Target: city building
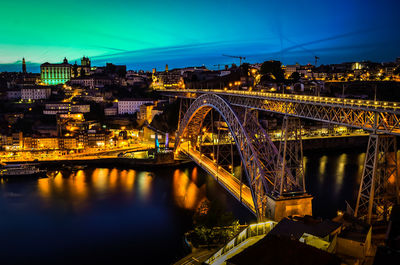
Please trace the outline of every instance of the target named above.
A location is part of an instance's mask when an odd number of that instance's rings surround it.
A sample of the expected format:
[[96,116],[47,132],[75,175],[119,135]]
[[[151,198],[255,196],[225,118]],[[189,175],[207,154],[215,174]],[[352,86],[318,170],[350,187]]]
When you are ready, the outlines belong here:
[[91,89],[98,88],[103,88],[104,86],[111,85],[113,84],[113,80],[107,76],[106,75],[98,74],[93,74],[95,75],[85,76],[80,76],[76,78],[70,80],[69,84],[73,86],[77,86],[86,87]]
[[76,61],[75,64],[71,66],[72,71],[71,72],[71,76],[72,78],[76,78],[81,76],[90,75],[91,69],[91,62],[89,58],[84,56],[81,60],[81,65],[77,65]]
[[49,87],[36,87],[34,88],[25,88],[21,89],[21,99],[24,100],[34,100],[47,99],[50,97],[51,93],[51,88]]
[[59,148],[62,149],[76,149],[80,147],[78,143],[78,140],[74,137],[62,137],[64,138],[59,138]]
[[47,62],[41,65],[40,67],[41,75],[41,79],[42,83],[49,85],[52,85],[63,84],[70,80],[71,78],[71,66],[66,58],[64,58],[63,63],[57,64],[52,64]]
[[123,99],[118,101],[118,113],[119,115],[128,114],[134,114],[134,113],[139,111],[140,110],[140,106],[144,104],[151,103],[153,104],[156,101],[149,99]]
[[[56,137],[26,137],[24,140],[24,146],[29,147],[33,149],[59,149],[59,139]],[[30,142],[27,141],[31,140],[30,141]]]
[[6,91],[6,99],[11,100],[17,100],[21,99],[21,90],[13,89],[15,90],[10,90]]
[[105,116],[114,116],[118,114],[118,109],[114,107],[109,107],[111,108],[105,108],[104,111]]
[[19,150],[23,148],[23,133],[21,132],[16,132],[18,133],[13,133],[10,135],[0,135],[0,149],[11,150]]
[[48,115],[53,115],[65,113],[86,113],[90,112],[90,105],[86,104],[77,104],[65,103],[61,102],[59,103],[46,103],[45,105],[45,109],[43,110],[43,114]]
[[154,104],[150,103],[146,103],[148,104],[144,104],[139,107],[138,118],[140,120],[144,120],[148,122],[149,123],[151,123],[153,117],[152,116],[152,111],[154,107]]

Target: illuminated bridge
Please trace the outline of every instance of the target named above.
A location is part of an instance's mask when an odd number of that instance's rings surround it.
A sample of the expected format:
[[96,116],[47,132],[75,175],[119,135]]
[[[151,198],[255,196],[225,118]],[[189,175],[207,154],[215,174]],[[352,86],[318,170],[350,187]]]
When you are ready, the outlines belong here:
[[[175,150],[176,154],[185,153],[217,179],[222,185],[248,208],[254,212],[260,220],[267,218],[278,220],[285,216],[311,214],[311,196],[306,193],[304,175],[301,130],[301,119],[308,119],[362,129],[370,132],[362,179],[354,215],[368,220],[385,218],[391,207],[394,198],[398,200],[397,161],[396,135],[400,135],[400,103],[287,94],[229,90],[185,90],[163,89],[159,93],[180,100],[179,126],[176,137]],[[272,112],[283,115],[283,123],[279,147],[275,146],[258,121],[258,111]],[[238,159],[247,179],[239,178],[234,170]],[[235,158],[233,151],[234,144],[238,151],[240,159]],[[231,138],[231,146],[217,144],[226,141]],[[248,185],[243,187],[244,181]]]

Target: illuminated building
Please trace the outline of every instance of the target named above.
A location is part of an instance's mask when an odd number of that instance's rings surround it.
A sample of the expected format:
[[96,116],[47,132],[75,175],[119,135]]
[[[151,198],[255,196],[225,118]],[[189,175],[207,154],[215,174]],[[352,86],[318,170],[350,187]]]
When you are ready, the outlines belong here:
[[47,99],[50,97],[51,93],[51,88],[49,87],[37,87],[35,88],[25,88],[21,89],[21,99],[24,100],[34,100]]
[[49,85],[52,85],[63,84],[70,80],[71,78],[71,66],[66,58],[64,58],[63,63],[59,64],[51,64],[47,62],[43,64],[40,66],[41,70],[41,77],[42,83]]
[[125,99],[123,100],[119,100],[118,103],[118,114],[133,114],[138,111],[141,105],[149,103],[154,103],[154,100],[138,99]]
[[151,123],[152,119],[152,115],[151,114],[154,107],[154,105],[150,103],[146,103],[148,104],[144,104],[139,107],[138,119],[142,120],[146,120],[149,123]]
[[[31,138],[31,142],[30,144],[26,142],[25,145],[30,146],[35,149],[58,149],[59,147],[59,139],[55,137],[49,137],[45,138]],[[24,140],[28,140],[27,138]]]
[[75,61],[75,63],[72,67],[71,77],[76,78],[82,76],[89,75],[91,70],[91,62],[89,58],[87,57],[82,57],[81,61],[81,65],[77,65]]
[[79,147],[77,138],[71,137],[66,137],[64,138],[60,138],[59,141],[59,145],[60,149],[75,149]]
[[7,150],[18,150],[22,148],[23,146],[23,133],[21,132],[17,132],[19,133],[13,133],[10,135],[0,135],[0,147],[2,147]]
[[45,104],[45,110],[43,110],[43,114],[48,115],[53,115],[65,113],[86,113],[90,112],[90,105],[85,105],[77,104],[79,105],[74,105],[70,103],[49,103]]
[[105,116],[113,116],[117,115],[118,111],[117,108],[111,107],[109,108],[105,108],[104,110]]

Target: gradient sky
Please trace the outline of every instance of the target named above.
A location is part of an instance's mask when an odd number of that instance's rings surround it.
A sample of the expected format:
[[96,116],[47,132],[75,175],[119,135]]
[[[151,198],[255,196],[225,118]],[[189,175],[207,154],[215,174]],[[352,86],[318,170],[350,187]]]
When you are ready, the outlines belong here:
[[162,0],[142,1],[102,0],[70,0],[66,2],[20,0],[18,1],[2,1],[0,21],[0,71],[20,70],[21,58],[25,57],[28,63],[28,71],[38,72],[41,62],[60,62],[65,56],[72,63],[84,55],[90,57],[94,65],[102,65],[109,61],[118,64],[127,64],[129,69],[140,69],[149,70],[154,67],[161,70],[167,62],[171,68],[193,65],[204,65],[213,69],[215,64],[239,63],[238,60],[221,56],[225,54],[246,56],[248,62],[261,62],[271,59],[281,60],[285,64],[314,62],[314,55],[319,55],[321,64],[363,60],[384,61],[392,61],[400,55],[400,21],[398,17],[400,1],[394,0],[337,0],[333,1],[311,0],[279,0],[250,1],[230,0],[176,1]]

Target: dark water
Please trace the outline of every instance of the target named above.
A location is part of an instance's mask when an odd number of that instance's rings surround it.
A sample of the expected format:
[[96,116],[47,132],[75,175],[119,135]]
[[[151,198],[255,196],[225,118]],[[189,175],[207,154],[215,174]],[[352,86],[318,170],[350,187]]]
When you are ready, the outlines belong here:
[[[182,235],[192,227],[192,213],[204,199],[217,200],[243,222],[253,222],[254,217],[201,169],[191,165],[184,168],[142,171],[130,169],[111,169],[101,168],[59,173],[53,177],[40,179],[12,181],[2,181],[0,197],[0,264],[169,264],[185,255]],[[335,152],[327,153],[315,152],[306,154],[307,189],[314,196],[313,209],[315,215],[323,217],[333,217],[338,208],[345,208],[344,200],[354,200],[364,154],[356,152]]]

